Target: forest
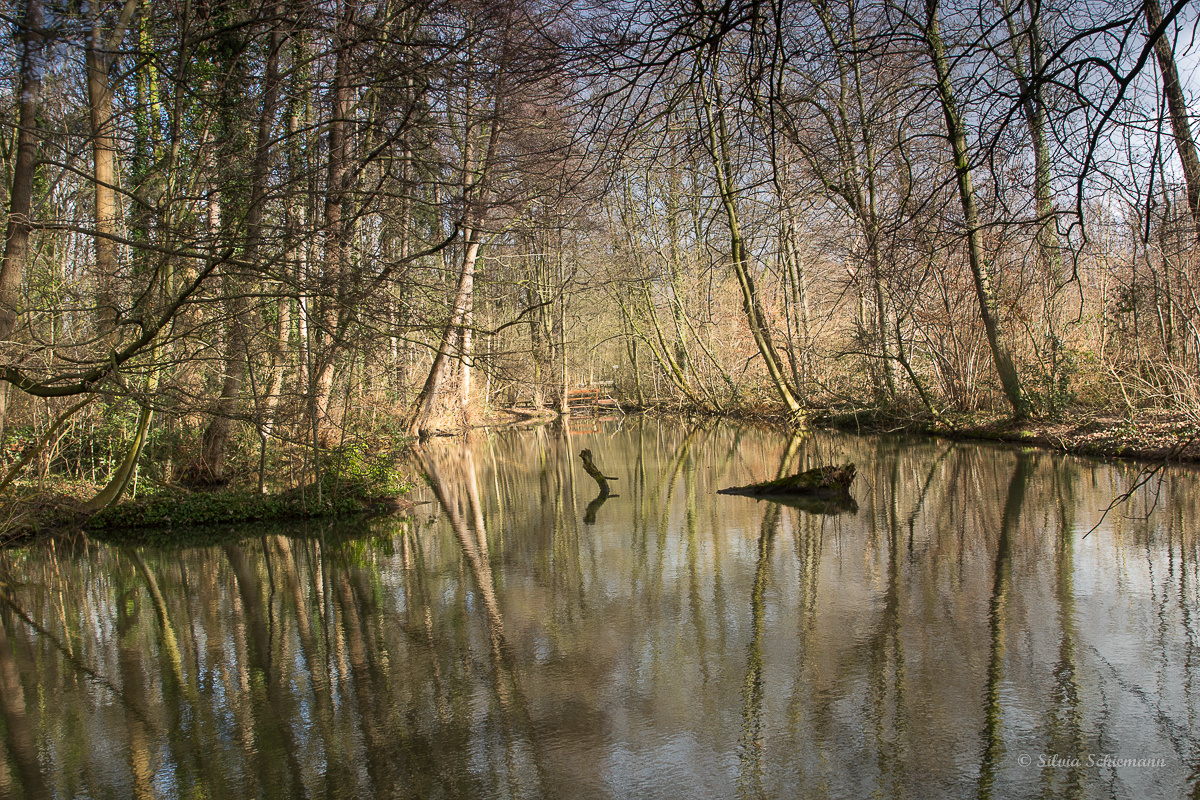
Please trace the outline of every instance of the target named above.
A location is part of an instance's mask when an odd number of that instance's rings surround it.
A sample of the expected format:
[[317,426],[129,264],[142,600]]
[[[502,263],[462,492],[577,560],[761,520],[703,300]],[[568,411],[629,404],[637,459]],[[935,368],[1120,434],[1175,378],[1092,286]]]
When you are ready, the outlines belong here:
[[867,410],[899,419],[1058,418],[1102,409],[1132,418],[1148,409],[1200,421],[1200,160],[1192,131],[1189,89],[1199,15],[1187,0],[994,0],[165,0],[7,2],[0,56],[0,199],[6,231],[0,263],[2,486],[74,481],[90,486],[88,508],[106,507],[136,484],[299,486],[346,447],[374,453],[405,437],[459,432],[508,411],[523,417],[564,414],[580,392],[629,407],[718,415],[773,416],[799,428],[830,414]]

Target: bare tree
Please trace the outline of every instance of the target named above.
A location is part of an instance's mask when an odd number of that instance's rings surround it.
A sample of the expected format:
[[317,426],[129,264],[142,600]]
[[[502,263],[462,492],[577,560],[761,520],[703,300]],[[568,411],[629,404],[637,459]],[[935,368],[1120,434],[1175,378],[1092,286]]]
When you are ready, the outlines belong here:
[[999,304],[983,240],[983,230],[972,179],[971,154],[968,149],[965,125],[960,115],[947,52],[940,30],[938,0],[926,0],[922,32],[936,80],[937,96],[942,108],[962,208],[969,263],[974,283],[979,312],[991,351],[994,365],[1006,398],[1016,418],[1029,416],[1031,409],[1014,360],[1009,336],[1001,325]]

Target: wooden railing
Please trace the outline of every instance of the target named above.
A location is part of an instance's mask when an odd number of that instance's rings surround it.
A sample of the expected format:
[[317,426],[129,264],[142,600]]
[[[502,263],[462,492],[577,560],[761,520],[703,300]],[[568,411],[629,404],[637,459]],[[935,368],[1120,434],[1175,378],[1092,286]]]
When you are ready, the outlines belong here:
[[568,405],[596,405],[602,397],[600,388],[596,387],[580,387],[568,390]]

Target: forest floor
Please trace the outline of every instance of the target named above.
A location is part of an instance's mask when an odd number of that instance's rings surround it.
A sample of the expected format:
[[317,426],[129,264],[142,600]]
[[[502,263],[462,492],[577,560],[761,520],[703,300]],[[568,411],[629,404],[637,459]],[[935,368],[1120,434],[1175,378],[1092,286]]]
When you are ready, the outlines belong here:
[[1157,462],[1200,462],[1200,422],[1193,416],[1168,411],[1140,411],[1133,417],[1090,409],[1073,409],[1057,419],[1037,419],[1018,422],[1003,416],[936,419],[932,418],[890,417],[876,414],[860,415],[861,423],[854,414],[840,414],[816,419],[815,423],[845,430],[860,430],[864,432],[906,432],[930,434],[958,440],[995,441],[1038,446],[1078,455],[1124,458]]

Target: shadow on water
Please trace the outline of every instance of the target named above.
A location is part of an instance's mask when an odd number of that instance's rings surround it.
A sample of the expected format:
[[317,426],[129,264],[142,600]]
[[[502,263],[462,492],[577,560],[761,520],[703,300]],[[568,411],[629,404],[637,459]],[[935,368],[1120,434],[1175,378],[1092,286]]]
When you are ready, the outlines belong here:
[[[713,798],[853,797],[926,798],[1176,798],[1200,792],[1200,674],[1200,487],[1193,472],[1172,469],[1158,497],[1135,493],[1130,508],[1081,541],[1110,499],[1135,481],[1136,470],[1027,451],[895,437],[854,437],[820,432],[790,440],[750,427],[637,417],[618,423],[486,432],[468,441],[432,440],[416,456],[428,480],[414,518],[366,528],[249,529],[195,548],[50,542],[0,552],[0,797]],[[715,494],[821,464],[858,463],[857,515]],[[623,482],[621,494],[590,500],[593,485],[578,463],[581,448]],[[1104,755],[1125,761],[1096,766],[1086,760]]]
[[1003,687],[1009,597],[1012,591],[1012,549],[1032,470],[1033,459],[1029,452],[1022,450],[1018,454],[1010,479],[999,522],[992,581],[992,592],[988,610],[989,646],[985,706],[985,722],[982,738],[984,746],[979,769],[977,796],[982,800],[992,797],[997,771],[1005,752],[1001,695]]
[[528,705],[512,662],[512,654],[505,639],[504,622],[491,563],[488,534],[473,455],[469,448],[435,453],[423,448],[417,456],[430,479],[431,487],[457,538],[467,562],[474,585],[483,600],[490,642],[492,700],[497,704],[501,713],[495,723],[503,740],[504,772],[508,777],[508,789],[519,796],[532,792],[537,796],[548,796],[542,787],[543,777],[539,759],[539,744],[532,732]]
[[[26,711],[25,690],[18,671],[5,627],[0,624],[0,708],[2,708],[8,754],[17,769],[16,783],[23,788],[26,796],[38,800],[53,797],[43,776],[37,748],[35,733]],[[6,785],[11,787],[14,781],[6,775]]]
[[854,514],[858,513],[858,502],[852,497],[845,497],[839,496],[829,497],[787,496],[764,496],[757,499],[773,504],[793,508],[806,513],[822,515]]
[[[766,625],[765,616],[766,589],[771,576],[770,563],[775,537],[779,530],[782,507],[792,504],[771,502],[766,506],[759,531],[754,576],[750,597],[750,623],[751,639],[747,649],[746,672],[742,690],[742,733],[739,745],[739,763],[738,796],[742,798],[764,798],[764,723],[763,716],[764,696],[763,673],[764,667],[763,640]],[[775,478],[787,475],[805,437],[793,432],[784,451]]]

